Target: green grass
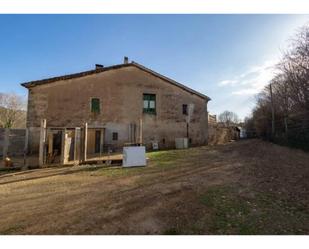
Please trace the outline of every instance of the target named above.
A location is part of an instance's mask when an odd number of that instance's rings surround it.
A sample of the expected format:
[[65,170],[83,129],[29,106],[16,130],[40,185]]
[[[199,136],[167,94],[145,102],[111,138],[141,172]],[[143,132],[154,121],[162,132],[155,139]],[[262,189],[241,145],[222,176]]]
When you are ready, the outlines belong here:
[[121,177],[139,175],[143,173],[148,173],[162,170],[166,170],[171,169],[180,165],[176,163],[187,157],[184,154],[184,150],[169,150],[165,151],[161,151],[149,152],[146,155],[149,159],[146,167],[134,167],[130,168],[116,167],[115,168],[111,167],[90,168],[85,171],[93,171],[93,175],[104,175],[108,177]]
[[158,164],[172,162],[178,159],[181,155],[181,151],[173,150],[169,150],[165,151],[159,151],[151,152],[147,153],[147,157],[149,157],[149,159],[154,161]]
[[309,213],[302,205],[296,204],[286,200],[279,199],[275,196],[262,193],[256,193],[254,197],[249,198],[239,195],[235,189],[230,187],[215,187],[200,196],[200,202],[208,208],[210,214],[205,224],[211,233],[218,234],[300,234],[307,230],[308,232]]
[[146,168],[144,167],[134,167],[130,168],[116,167],[98,167],[96,168],[89,168],[84,171],[91,172],[92,177],[93,176],[100,176],[115,177],[115,178],[128,176],[137,175],[143,172]]
[[150,161],[154,163],[154,165],[163,168],[172,168],[178,166],[180,162],[188,162],[188,158],[193,157],[197,152],[196,153],[196,148],[188,148],[190,149],[173,150],[159,151],[151,152],[147,153],[147,157],[149,157]]
[[250,226],[246,225],[246,219],[252,207],[248,201],[237,198],[237,196],[233,195],[228,188],[213,188],[208,190],[205,194],[201,196],[201,202],[205,205],[211,209],[213,214],[210,221],[210,229],[220,234],[225,234],[231,231],[236,230],[240,234],[247,234],[254,233],[253,228]]

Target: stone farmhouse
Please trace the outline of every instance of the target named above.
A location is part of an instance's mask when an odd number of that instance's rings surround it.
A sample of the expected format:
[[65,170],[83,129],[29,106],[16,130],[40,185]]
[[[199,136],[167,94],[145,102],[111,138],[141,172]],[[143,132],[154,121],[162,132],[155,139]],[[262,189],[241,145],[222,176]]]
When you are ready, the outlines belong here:
[[29,150],[34,153],[39,145],[39,139],[41,120],[46,119],[47,127],[54,131],[48,135],[47,142],[50,146],[49,153],[53,151],[52,147],[61,150],[61,129],[68,131],[68,136],[74,138],[70,130],[77,127],[83,127],[86,122],[89,129],[87,147],[88,153],[97,153],[109,149],[114,150],[121,148],[126,144],[133,143],[144,143],[147,149],[152,149],[155,143],[160,149],[175,148],[175,138],[189,138],[189,143],[194,146],[207,144],[208,134],[208,118],[207,103],[211,98],[133,61],[131,63],[126,56],[122,64],[105,67],[97,64],[95,69],[83,72],[24,83],[20,84],[28,90],[28,101],[27,126],[29,133]]

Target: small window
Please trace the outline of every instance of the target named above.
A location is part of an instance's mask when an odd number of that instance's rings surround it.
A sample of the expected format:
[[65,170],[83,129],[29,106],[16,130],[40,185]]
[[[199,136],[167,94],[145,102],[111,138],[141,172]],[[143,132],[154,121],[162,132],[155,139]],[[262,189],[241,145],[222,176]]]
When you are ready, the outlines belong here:
[[118,139],[118,133],[117,132],[113,132],[112,135],[113,141],[117,141]]
[[100,99],[98,98],[92,98],[91,101],[91,112],[94,113],[100,113]]
[[182,111],[184,115],[188,115],[188,105],[187,104],[183,104],[182,107]]
[[156,95],[154,94],[143,94],[143,112],[145,113],[156,114]]

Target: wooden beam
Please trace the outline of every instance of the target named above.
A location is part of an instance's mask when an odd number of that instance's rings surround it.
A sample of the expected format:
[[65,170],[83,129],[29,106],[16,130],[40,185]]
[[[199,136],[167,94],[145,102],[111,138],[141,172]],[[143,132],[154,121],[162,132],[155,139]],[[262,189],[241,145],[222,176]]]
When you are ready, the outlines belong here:
[[53,152],[53,134],[49,129],[47,133],[48,139],[48,154],[51,154],[52,156]]
[[80,158],[81,152],[80,154],[81,146],[81,128],[77,127],[75,129],[75,134],[74,151],[74,161],[79,163],[80,162]]
[[66,153],[67,155],[66,150],[66,129],[63,129],[62,134],[61,150],[61,156],[60,160],[61,164],[65,164],[66,162]]
[[42,119],[41,122],[40,131],[40,135],[39,152],[39,166],[42,166],[44,163],[44,147],[46,139],[46,119]]

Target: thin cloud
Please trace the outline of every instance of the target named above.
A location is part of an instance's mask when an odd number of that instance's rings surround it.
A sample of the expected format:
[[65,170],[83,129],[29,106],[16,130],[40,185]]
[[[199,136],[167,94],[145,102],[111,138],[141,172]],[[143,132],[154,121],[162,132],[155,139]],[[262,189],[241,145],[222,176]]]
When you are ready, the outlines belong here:
[[233,85],[234,85],[239,81],[235,80],[222,80],[224,81],[220,81],[219,84],[220,86]]
[[228,80],[224,80],[218,83],[219,86],[229,86],[233,87],[232,95],[252,95],[257,93],[263,89],[265,85],[269,84],[270,80],[274,77],[275,73],[275,66],[278,62],[278,60],[266,60],[263,64],[259,65],[255,65],[249,68],[248,70],[232,79]]
[[246,89],[239,90],[237,91],[233,91],[232,94],[235,95],[248,95],[255,94],[259,92],[260,91],[254,88],[248,88]]

